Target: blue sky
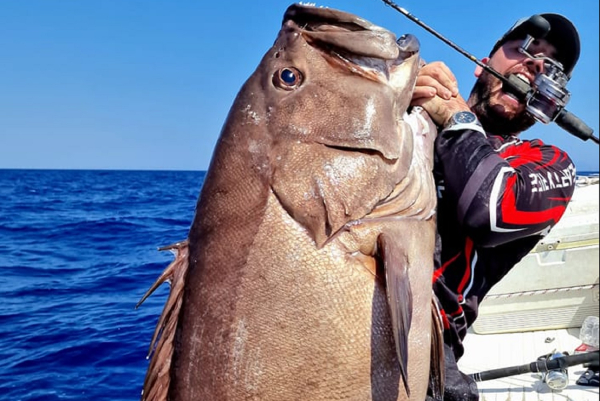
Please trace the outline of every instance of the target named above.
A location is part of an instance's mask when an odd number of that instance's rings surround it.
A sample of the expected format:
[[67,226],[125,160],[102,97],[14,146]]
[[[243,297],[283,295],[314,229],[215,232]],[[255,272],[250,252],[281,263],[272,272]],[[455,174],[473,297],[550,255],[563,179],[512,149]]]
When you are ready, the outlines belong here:
[[[3,0],[0,6],[0,168],[149,169],[203,170],[207,168],[222,125],[235,96],[275,39],[285,10],[292,2],[288,0],[249,1],[165,0]],[[599,134],[598,1],[522,1],[484,2],[455,0],[451,1],[396,1],[400,5],[464,49],[479,58],[486,57],[493,43],[519,18],[545,12],[562,13],[578,26],[582,43],[581,57],[568,87],[573,97],[566,108],[582,119]],[[413,33],[421,40],[422,56],[426,61],[443,60],[457,75],[462,95],[468,95],[474,81],[475,64],[379,0],[344,1],[324,0],[316,4],[355,13],[398,34]],[[599,169],[598,145],[575,138],[555,125],[537,125],[523,137],[539,137],[564,149],[572,156],[579,171]]]

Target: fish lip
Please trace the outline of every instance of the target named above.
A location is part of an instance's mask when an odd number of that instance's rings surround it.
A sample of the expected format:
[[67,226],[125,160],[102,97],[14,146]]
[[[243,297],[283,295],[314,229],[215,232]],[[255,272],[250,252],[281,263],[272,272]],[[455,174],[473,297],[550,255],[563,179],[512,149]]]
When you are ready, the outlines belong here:
[[297,25],[301,26],[312,23],[327,23],[339,26],[343,26],[350,31],[356,31],[363,30],[387,32],[387,30],[353,14],[339,10],[322,7],[296,3],[289,6],[284,15],[283,20],[283,24],[290,20],[294,21]]
[[386,60],[397,59],[399,50],[396,41],[396,36],[388,30],[355,15],[339,10],[294,4],[288,8],[284,16],[283,25],[292,26],[302,33],[305,39],[312,45],[326,46],[331,45],[347,50],[353,54],[363,57],[372,57]]
[[388,82],[392,74],[392,70],[418,53],[420,49],[420,43],[414,35],[406,34],[397,39],[395,34],[388,30],[353,14],[338,10],[307,5],[293,4],[285,12],[282,24],[297,32],[307,44],[319,51],[326,60],[334,66],[344,69],[368,79],[384,83]]
[[[286,11],[282,24],[291,22],[300,30],[305,33],[310,32],[317,32],[321,30],[325,31],[354,32],[358,34],[362,32],[371,34],[373,39],[380,42],[379,53],[372,53],[378,46],[370,46],[369,50],[369,54],[360,54],[363,56],[376,56],[386,60],[390,59],[397,58],[397,52],[406,54],[415,53],[420,50],[420,43],[416,36],[409,34],[404,34],[396,40],[394,34],[387,29],[372,23],[356,15],[339,10],[307,5],[297,4],[292,4]],[[396,47],[391,43],[395,41]]]
[[358,75],[371,80],[379,82],[388,82],[390,74],[389,71],[393,62],[387,62],[382,60],[371,58],[361,57],[353,57],[349,55],[344,55],[343,52],[336,51],[332,49],[325,49],[315,46],[330,63],[337,65]]
[[420,52],[420,43],[418,39],[415,35],[409,34],[404,34],[396,41],[399,51],[399,58],[408,58]]

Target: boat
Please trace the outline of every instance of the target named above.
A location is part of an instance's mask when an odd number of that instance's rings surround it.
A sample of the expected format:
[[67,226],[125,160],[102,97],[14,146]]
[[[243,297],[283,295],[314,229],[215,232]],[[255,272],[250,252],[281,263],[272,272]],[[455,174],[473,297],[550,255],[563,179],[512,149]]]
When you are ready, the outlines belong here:
[[[574,195],[562,219],[487,295],[481,303],[478,318],[464,340],[465,354],[459,361],[459,367],[465,374],[474,374],[507,367],[520,366],[536,361],[540,357],[554,354],[575,355],[581,348],[580,329],[586,317],[599,315],[599,175],[577,177]],[[530,401],[561,400],[584,401],[599,400],[599,387],[577,385],[577,380],[588,369],[580,364],[567,368],[568,380],[564,389],[551,389],[541,373],[527,373],[478,382],[481,401],[509,400]]]

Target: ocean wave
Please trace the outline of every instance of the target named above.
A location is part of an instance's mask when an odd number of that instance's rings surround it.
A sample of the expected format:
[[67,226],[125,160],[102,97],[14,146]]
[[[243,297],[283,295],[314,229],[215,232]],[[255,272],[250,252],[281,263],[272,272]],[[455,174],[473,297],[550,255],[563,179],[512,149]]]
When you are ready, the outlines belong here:
[[154,328],[168,292],[168,284],[163,285],[136,311],[135,305],[172,259],[170,252],[159,252],[158,247],[182,240],[187,236],[203,174],[199,172],[125,172],[2,170],[0,174],[0,222],[0,270],[4,278],[0,291],[0,356],[4,362],[0,368],[0,399],[29,401],[38,400],[138,400],[147,365],[146,356]]

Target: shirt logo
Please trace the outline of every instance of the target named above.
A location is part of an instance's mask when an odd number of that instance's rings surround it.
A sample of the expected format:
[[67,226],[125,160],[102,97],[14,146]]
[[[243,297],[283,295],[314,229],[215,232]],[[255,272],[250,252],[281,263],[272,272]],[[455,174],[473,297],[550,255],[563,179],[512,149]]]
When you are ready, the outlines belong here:
[[576,174],[576,170],[572,163],[566,168],[559,171],[547,172],[546,174],[536,173],[529,174],[533,193],[540,193],[559,188],[565,188],[573,186]]

